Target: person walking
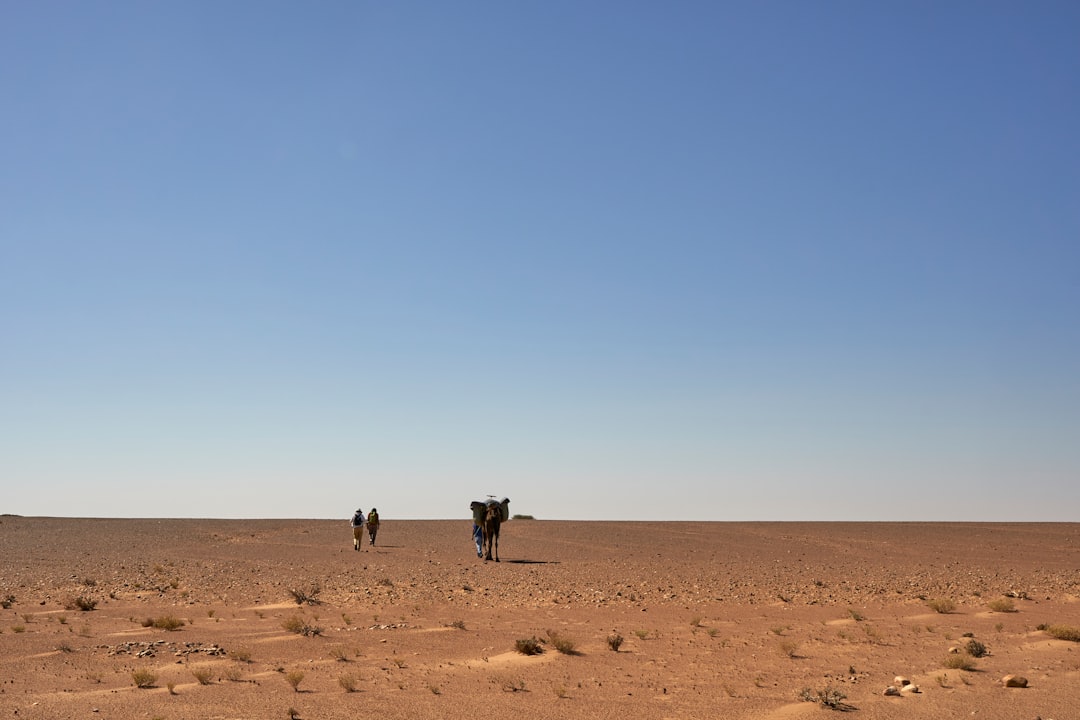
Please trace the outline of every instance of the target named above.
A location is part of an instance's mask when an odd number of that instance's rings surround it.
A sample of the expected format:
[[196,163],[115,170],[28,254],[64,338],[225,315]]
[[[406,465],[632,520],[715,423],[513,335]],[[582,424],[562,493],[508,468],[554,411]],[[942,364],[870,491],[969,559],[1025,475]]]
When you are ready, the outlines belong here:
[[365,520],[365,516],[363,510],[358,508],[352,517],[350,524],[353,530],[354,550],[359,551],[363,537]]
[[473,520],[472,537],[475,544],[478,558],[483,556],[483,533],[482,526],[486,512],[486,505],[478,501],[473,501],[469,504],[473,515]]
[[379,527],[379,517],[377,509],[373,508],[367,517],[367,525],[370,543],[371,547],[375,545],[376,537]]

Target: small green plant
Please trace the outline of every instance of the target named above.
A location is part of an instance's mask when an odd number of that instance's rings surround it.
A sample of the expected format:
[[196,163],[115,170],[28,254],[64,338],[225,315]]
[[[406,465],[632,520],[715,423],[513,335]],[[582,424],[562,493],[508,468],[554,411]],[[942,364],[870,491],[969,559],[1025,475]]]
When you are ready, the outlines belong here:
[[991,600],[987,605],[990,610],[994,612],[1010,613],[1017,612],[1014,601],[1010,598],[1006,597],[1002,597]]
[[305,676],[304,672],[297,670],[293,670],[285,674],[285,681],[293,688],[294,692],[299,692],[298,688]]
[[356,691],[357,687],[357,680],[354,675],[346,673],[339,676],[338,681],[339,686],[347,693],[352,693]]
[[1080,627],[1071,626],[1059,624],[1049,625],[1040,626],[1039,628],[1056,639],[1076,642],[1080,642]]
[[190,668],[190,671],[193,677],[197,680],[200,685],[209,685],[212,681],[212,674],[209,668],[205,667],[198,666]]
[[143,669],[132,671],[132,678],[136,687],[142,689],[153,688],[157,680],[157,676],[151,671]]
[[575,649],[576,645],[574,641],[562,635],[556,631],[548,629],[547,632],[549,643],[560,653],[570,655],[576,654]]
[[607,645],[611,651],[618,652],[624,640],[623,636],[617,633],[607,636]]
[[971,671],[975,669],[976,664],[971,656],[965,653],[954,653],[947,655],[943,663],[943,668],[966,671]]
[[635,630],[634,633],[640,640],[645,640],[649,637],[649,630]]
[[26,629],[25,626],[20,624],[21,625],[18,625],[12,626],[12,631],[15,633],[24,633]]
[[946,598],[939,598],[935,599],[931,599],[926,601],[927,606],[931,609],[940,614],[948,614],[954,612],[956,608],[956,604],[953,600]]
[[515,647],[516,651],[524,655],[535,655],[543,653],[543,649],[539,639],[534,636],[532,637],[515,640]]

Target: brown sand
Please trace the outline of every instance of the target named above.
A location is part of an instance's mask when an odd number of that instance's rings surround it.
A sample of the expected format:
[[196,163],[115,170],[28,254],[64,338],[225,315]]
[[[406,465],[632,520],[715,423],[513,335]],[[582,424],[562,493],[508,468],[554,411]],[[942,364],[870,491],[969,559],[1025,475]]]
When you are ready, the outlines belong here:
[[[348,521],[59,519],[0,517],[0,598],[15,597],[0,619],[0,718],[164,718],[322,718],[446,718],[480,713],[487,718],[797,718],[830,716],[819,704],[799,700],[800,690],[839,689],[859,718],[1080,719],[1080,645],[1038,631],[1039,624],[1080,625],[1080,524],[567,522],[514,520],[503,526],[500,564],[476,559],[468,521],[397,521],[384,517],[377,547],[354,552]],[[942,667],[951,647],[965,644],[969,632],[990,650],[969,672]],[[889,698],[881,694],[897,674],[909,677],[922,692]],[[543,654],[529,657],[515,651],[516,639],[544,638]],[[1006,673],[1026,676],[1031,687],[1006,690],[999,681]],[[291,592],[315,588],[319,603],[298,606]],[[295,619],[322,632],[306,637],[283,627]],[[988,603],[1012,595],[1015,612],[992,612]],[[548,631],[574,642],[572,654],[558,653]],[[939,614],[927,605],[938,598],[954,601],[955,611]],[[172,617],[185,623],[173,631],[143,625]],[[155,678],[147,689],[136,688],[132,677],[139,670]],[[80,596],[97,602],[93,610],[69,609]],[[609,648],[608,637],[624,637],[618,653]],[[290,673],[304,673],[295,691],[288,681]]]

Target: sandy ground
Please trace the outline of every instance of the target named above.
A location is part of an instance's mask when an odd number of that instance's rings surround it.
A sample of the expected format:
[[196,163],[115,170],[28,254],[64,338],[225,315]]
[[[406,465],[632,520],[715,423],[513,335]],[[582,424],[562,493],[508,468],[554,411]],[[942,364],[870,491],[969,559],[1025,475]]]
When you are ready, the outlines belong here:
[[[347,520],[134,520],[1,517],[0,525],[0,642],[0,718],[160,718],[164,720],[302,718],[441,718],[481,712],[486,718],[827,718],[831,710],[799,698],[802,691],[838,690],[854,718],[1080,719],[1080,643],[1054,639],[1038,626],[1080,624],[1080,524],[682,523],[511,521],[503,526],[500,563],[479,561],[469,539],[470,521],[383,521],[377,546],[354,552]],[[943,666],[972,638],[989,650],[968,672]],[[881,693],[901,674],[922,691],[889,698]],[[515,651],[517,641],[537,637],[544,652],[530,657]],[[1008,673],[1027,677],[1027,689],[1006,689],[999,680]],[[939,599],[956,604],[950,613],[930,608]],[[995,601],[1012,601],[1012,612],[990,610]],[[315,603],[297,604],[293,591],[314,596]],[[617,634],[624,640],[616,653],[608,641]],[[150,687],[135,687],[138,674]]]

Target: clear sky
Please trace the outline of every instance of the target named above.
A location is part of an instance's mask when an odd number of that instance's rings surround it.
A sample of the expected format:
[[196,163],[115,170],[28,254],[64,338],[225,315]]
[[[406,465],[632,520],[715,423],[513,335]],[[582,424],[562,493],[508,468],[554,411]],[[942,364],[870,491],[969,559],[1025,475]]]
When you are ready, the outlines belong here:
[[547,519],[827,520],[1080,520],[1080,3],[1068,2],[561,2],[185,2],[4,2],[0,8],[0,512],[63,516],[347,518],[358,506],[391,518],[467,518],[470,499],[509,495],[512,511]]

